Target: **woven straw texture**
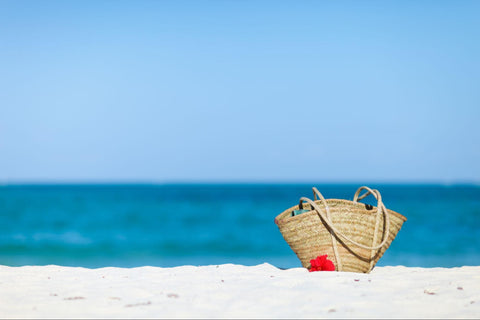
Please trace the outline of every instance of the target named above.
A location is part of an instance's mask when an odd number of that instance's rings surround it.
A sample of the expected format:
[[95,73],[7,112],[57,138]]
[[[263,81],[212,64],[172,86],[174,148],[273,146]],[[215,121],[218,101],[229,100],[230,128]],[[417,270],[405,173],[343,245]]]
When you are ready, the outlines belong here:
[[[337,271],[369,273],[388,248],[402,226],[406,219],[403,215],[385,208],[381,200],[380,192],[362,186],[356,193],[353,201],[338,199],[324,199],[318,191],[313,188],[322,199],[313,201],[303,197],[299,205],[294,206],[284,211],[275,218],[275,222],[287,243],[295,253],[305,268],[311,268],[310,261],[320,255],[327,254],[329,259],[333,261]],[[357,202],[370,194],[374,195],[378,202],[377,207]],[[293,210],[302,209],[312,210],[295,216],[291,216]],[[363,196],[357,197],[362,188],[368,190]],[[306,199],[310,203],[303,203]]]

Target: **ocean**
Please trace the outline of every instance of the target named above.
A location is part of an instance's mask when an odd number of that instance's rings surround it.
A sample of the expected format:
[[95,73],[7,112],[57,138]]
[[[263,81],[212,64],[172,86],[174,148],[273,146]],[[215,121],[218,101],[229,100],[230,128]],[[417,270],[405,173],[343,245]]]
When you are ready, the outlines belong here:
[[[202,265],[231,263],[249,265],[268,263],[280,268],[301,267],[300,262],[285,241],[274,222],[274,218],[285,209],[297,204],[301,196],[312,197],[311,184],[214,184],[104,185],[84,185],[0,185],[0,265],[14,266],[33,265],[57,265],[95,268],[112,266],[116,267]],[[410,267],[457,267],[467,265],[480,265],[480,185],[416,185],[368,184],[380,191],[386,207],[402,214],[408,219],[377,266],[402,265]],[[360,185],[346,184],[316,185],[326,198],[352,199],[354,193]],[[375,198],[368,197],[366,203],[375,204]]]

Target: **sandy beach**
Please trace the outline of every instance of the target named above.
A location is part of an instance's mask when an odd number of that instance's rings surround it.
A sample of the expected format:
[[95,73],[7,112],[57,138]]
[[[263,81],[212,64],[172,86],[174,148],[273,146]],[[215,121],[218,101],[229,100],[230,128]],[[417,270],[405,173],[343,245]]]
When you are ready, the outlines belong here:
[[282,270],[268,264],[253,266],[226,264],[205,266],[183,266],[172,268],[146,267],[132,268],[106,268],[92,269],[56,266],[32,266],[14,267],[0,266],[0,317],[5,318],[480,318],[480,267],[438,268],[377,267],[369,274],[333,272],[310,272],[302,268]]

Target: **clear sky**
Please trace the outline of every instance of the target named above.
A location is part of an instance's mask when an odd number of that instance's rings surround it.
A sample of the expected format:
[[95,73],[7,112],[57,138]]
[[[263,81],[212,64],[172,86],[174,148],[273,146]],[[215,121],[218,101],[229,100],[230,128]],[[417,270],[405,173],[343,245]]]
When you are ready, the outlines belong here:
[[31,182],[345,182],[480,182],[480,1],[84,1],[0,1],[0,183]]

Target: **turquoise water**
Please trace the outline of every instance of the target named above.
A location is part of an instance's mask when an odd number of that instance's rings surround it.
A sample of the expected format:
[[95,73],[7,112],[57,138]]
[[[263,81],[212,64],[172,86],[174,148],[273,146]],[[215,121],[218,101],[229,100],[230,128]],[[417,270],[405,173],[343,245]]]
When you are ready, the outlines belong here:
[[[260,185],[232,184],[228,185],[12,185],[0,186],[0,264],[9,266],[54,264],[67,266],[102,267],[108,266],[129,267],[149,265],[167,267],[189,264],[198,265],[233,263],[252,265],[267,262],[281,268],[299,267],[300,263],[282,237],[274,221],[275,216],[287,208],[296,204],[301,196],[312,196],[311,185]],[[371,184],[370,187],[379,189],[388,208],[405,215],[408,219],[378,265],[398,265],[426,267],[450,267],[466,265],[480,265],[480,187],[465,185],[448,186],[434,185],[387,185]],[[316,185],[326,198],[340,198],[351,199],[359,185]],[[371,198],[367,203],[375,204]]]

